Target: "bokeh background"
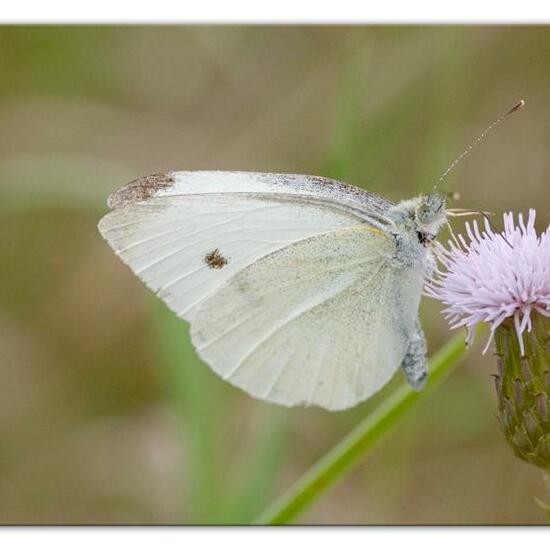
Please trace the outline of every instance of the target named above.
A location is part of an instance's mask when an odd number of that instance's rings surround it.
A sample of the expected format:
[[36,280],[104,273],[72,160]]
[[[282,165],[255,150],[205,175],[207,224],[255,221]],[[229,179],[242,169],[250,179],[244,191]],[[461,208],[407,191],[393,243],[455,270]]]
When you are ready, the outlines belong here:
[[[442,171],[487,124],[523,97],[528,107],[505,123],[450,176],[445,186],[462,192],[458,206],[493,210],[538,208],[542,224],[548,221],[550,182],[550,29],[545,27],[319,27],[204,26],[32,27],[0,27],[0,523],[117,523],[134,524],[247,523],[371,410],[401,379],[401,373],[382,394],[346,413],[328,413],[317,409],[290,410],[258,402],[219,380],[194,354],[185,322],[176,319],[114,255],[95,230],[109,192],[137,176],[168,169],[232,169],[319,174],[341,179],[396,200],[429,190]],[[496,369],[491,353],[482,358],[479,345],[444,385],[412,413],[343,483],[309,510],[300,521],[315,524],[533,524],[545,521],[532,496],[546,496],[538,470],[513,458],[497,426],[491,373]],[[432,351],[451,336],[436,303],[425,298],[421,314]]]

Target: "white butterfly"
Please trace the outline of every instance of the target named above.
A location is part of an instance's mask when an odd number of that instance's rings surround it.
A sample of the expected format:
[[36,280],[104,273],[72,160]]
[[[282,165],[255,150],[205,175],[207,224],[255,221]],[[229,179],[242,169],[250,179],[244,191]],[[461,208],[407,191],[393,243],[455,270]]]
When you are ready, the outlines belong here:
[[157,174],[137,179],[110,196],[108,203],[112,211],[101,220],[98,229],[117,254],[177,315],[191,322],[191,338],[200,357],[225,380],[258,398],[284,405],[315,405],[331,410],[347,409],[369,397],[387,383],[400,365],[412,386],[420,389],[426,377],[426,344],[417,316],[423,281],[432,263],[429,245],[446,219],[444,198],[436,193],[394,204],[367,191],[326,178],[301,175],[242,172],[195,171]]

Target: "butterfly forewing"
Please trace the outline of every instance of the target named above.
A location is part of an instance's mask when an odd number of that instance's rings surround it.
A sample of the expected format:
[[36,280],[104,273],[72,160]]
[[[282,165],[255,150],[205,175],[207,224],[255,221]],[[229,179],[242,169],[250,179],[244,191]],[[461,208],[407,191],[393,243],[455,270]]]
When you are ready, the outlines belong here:
[[240,195],[227,197],[223,195],[190,195],[152,199],[114,211],[106,216],[100,226],[103,235],[125,263],[181,317],[191,320],[199,303],[242,269],[263,256],[299,240],[334,229],[347,226],[358,221],[341,212],[306,204],[296,204],[285,201],[256,199]]

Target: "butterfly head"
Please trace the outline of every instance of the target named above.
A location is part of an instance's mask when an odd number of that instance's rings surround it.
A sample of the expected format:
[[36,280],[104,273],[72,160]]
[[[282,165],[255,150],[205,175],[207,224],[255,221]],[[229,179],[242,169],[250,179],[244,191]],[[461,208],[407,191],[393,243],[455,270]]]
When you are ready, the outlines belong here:
[[414,210],[414,219],[417,227],[417,231],[420,239],[426,243],[430,242],[436,237],[439,230],[446,220],[446,213],[445,208],[446,202],[444,196],[436,192],[433,192],[425,196],[420,197],[417,205]]
[[437,232],[441,226],[445,221],[446,216],[445,209],[445,198],[441,195],[437,193],[432,193],[428,195],[421,197],[414,213],[415,219],[419,227],[427,231]]
[[434,190],[432,193],[411,199],[405,200],[392,207],[387,215],[398,225],[396,226],[401,227],[415,239],[423,245],[428,246],[436,237],[441,227],[446,221],[447,216],[445,208],[446,202],[444,196]]

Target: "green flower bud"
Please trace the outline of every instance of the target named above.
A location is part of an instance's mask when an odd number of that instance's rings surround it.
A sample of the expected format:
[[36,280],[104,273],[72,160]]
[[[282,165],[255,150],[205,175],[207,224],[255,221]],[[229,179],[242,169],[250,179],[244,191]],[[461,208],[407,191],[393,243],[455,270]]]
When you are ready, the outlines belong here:
[[522,356],[516,329],[511,319],[501,324],[495,332],[495,343],[499,373],[494,377],[498,402],[498,417],[503,431],[508,442],[517,456],[533,465],[550,470],[550,319],[537,313],[532,313],[532,330],[522,333],[524,352]]

